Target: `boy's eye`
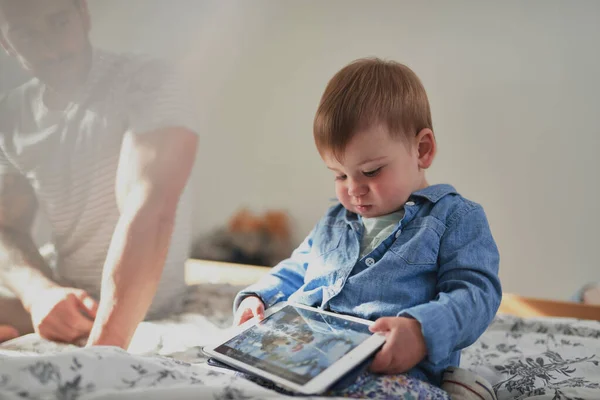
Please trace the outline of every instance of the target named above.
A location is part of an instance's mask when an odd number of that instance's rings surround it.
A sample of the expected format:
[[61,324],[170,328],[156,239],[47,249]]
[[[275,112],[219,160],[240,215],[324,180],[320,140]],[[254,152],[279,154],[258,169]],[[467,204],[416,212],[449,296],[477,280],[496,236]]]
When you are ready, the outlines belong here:
[[375,176],[381,171],[382,167],[380,167],[376,169],[371,171],[367,171],[363,172],[363,175],[367,177],[373,177]]
[[337,181],[341,181],[346,179],[346,175],[336,175],[335,180]]

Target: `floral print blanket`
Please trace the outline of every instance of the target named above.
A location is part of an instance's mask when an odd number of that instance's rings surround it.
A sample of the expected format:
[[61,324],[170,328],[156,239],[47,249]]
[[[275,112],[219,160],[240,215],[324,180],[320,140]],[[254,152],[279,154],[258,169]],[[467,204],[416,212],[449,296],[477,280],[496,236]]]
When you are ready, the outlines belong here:
[[[28,335],[0,345],[0,399],[57,399],[74,400],[143,398],[148,399],[259,399],[286,398],[292,395],[272,387],[249,380],[238,374],[208,365],[200,348],[221,339],[223,330],[231,325],[231,306],[233,298],[240,288],[228,285],[209,284],[190,287],[185,313],[165,320],[143,322],[136,332],[128,352],[112,347],[81,348],[49,342],[34,335]],[[499,315],[488,330],[474,345],[463,351],[461,366],[487,379],[493,386],[498,399],[600,399],[600,322],[563,319],[525,319]],[[328,393],[315,399],[341,397],[391,399],[449,399],[448,395],[433,386],[402,376],[388,377],[380,381],[363,375],[353,386],[340,391]]]
[[584,321],[562,318],[519,318],[500,314],[480,339],[462,353],[461,367],[468,369],[485,378],[492,384],[499,400],[506,399],[552,399],[556,400],[579,399],[600,399],[600,321]]

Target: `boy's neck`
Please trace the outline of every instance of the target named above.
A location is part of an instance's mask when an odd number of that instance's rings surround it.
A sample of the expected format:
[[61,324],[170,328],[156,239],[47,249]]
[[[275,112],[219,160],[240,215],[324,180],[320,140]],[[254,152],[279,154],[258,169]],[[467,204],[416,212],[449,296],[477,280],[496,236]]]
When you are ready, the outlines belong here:
[[413,192],[413,193],[417,191],[422,190],[430,186],[424,174],[423,173],[421,181],[419,185],[417,185],[417,187]]

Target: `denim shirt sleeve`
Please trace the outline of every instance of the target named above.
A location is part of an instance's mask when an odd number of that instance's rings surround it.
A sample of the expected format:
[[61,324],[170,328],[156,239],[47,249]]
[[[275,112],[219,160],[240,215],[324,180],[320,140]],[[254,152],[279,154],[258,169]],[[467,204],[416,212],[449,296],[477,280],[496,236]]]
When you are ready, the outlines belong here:
[[285,301],[304,284],[304,279],[308,265],[308,258],[312,248],[312,239],[316,229],[315,227],[298,248],[295,249],[289,258],[281,262],[270,271],[270,273],[257,282],[238,293],[234,301],[234,313],[244,298],[253,295],[260,297],[267,308],[272,306],[278,302]]
[[498,276],[499,262],[499,253],[491,233],[484,210],[478,204],[458,211],[449,219],[447,227],[440,244],[437,295],[435,299],[427,303],[415,306],[400,312],[398,316],[411,316],[420,322],[428,351],[428,357],[433,364],[444,360],[453,352],[471,345],[487,328],[492,321],[500,304],[502,295],[500,281]]

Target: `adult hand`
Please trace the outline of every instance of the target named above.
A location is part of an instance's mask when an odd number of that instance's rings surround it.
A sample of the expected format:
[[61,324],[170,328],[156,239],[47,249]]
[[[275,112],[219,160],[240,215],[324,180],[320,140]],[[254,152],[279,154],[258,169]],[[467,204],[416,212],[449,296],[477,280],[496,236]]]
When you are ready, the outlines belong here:
[[9,325],[0,325],[0,343],[13,339],[19,336],[19,333],[16,328],[13,327]]
[[98,305],[96,301],[83,290],[73,288],[55,287],[50,287],[39,292],[34,300],[29,303],[28,311],[31,315],[34,329],[40,336],[50,340],[71,343],[75,343],[88,336],[92,328]]

